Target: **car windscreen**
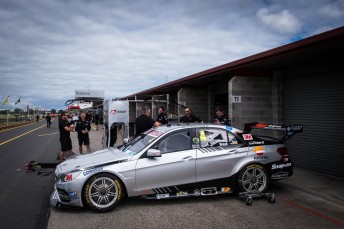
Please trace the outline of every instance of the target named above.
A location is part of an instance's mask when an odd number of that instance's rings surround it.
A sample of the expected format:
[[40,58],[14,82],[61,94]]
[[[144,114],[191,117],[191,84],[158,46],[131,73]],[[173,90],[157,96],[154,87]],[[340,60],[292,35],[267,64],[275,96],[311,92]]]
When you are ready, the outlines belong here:
[[152,129],[150,129],[126,144],[122,146],[121,151],[126,153],[130,155],[134,155],[138,153],[147,146],[155,139],[164,133],[164,132],[158,130]]

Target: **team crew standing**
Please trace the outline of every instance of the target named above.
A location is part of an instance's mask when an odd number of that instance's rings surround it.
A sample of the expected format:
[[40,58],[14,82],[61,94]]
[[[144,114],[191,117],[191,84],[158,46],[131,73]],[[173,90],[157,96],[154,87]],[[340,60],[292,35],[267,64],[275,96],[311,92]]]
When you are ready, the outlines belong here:
[[150,109],[148,106],[144,106],[142,109],[142,115],[136,118],[135,123],[136,130],[135,137],[139,136],[140,134],[153,127],[153,126],[157,126],[161,125],[160,123],[153,120],[150,116]]
[[164,110],[164,107],[159,107],[158,112],[158,116],[156,120],[158,122],[162,124],[163,125],[168,124],[168,121],[167,116],[164,112],[165,108]]
[[190,108],[189,107],[185,107],[185,115],[181,117],[180,122],[183,123],[188,123],[201,122],[201,120],[195,116],[193,114]]
[[231,121],[228,117],[228,116],[224,114],[224,110],[221,106],[217,106],[215,109],[216,116],[214,122],[216,123],[214,124],[222,125],[226,125],[231,126]]
[[83,112],[82,112],[79,119],[76,124],[75,130],[78,134],[79,150],[80,154],[83,154],[83,150],[82,146],[84,143],[85,147],[86,145],[87,151],[89,154],[91,152],[89,136],[89,132],[91,129],[91,125],[90,120],[86,119],[86,114]]
[[64,112],[61,113],[61,117],[59,121],[60,140],[61,146],[61,150],[59,154],[59,158],[62,162],[64,158],[65,155],[66,159],[69,159],[70,153],[71,148],[72,150],[72,142],[70,136],[70,132],[73,131],[74,127],[74,125],[68,122],[67,117],[68,119],[68,113],[64,111]]

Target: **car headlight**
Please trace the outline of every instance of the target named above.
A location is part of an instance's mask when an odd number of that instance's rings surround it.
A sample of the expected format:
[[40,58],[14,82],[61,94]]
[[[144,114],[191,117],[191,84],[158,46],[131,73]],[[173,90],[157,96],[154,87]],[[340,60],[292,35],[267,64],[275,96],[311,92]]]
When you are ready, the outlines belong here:
[[67,174],[62,174],[61,177],[61,181],[66,182],[72,181],[73,180],[78,177],[81,173],[81,171],[73,171]]

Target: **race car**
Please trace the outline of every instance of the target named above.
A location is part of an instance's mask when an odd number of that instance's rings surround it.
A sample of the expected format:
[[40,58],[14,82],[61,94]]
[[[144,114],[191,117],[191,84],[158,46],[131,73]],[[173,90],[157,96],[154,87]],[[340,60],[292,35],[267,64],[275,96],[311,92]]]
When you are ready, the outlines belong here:
[[[293,165],[286,147],[283,142],[304,129],[302,125],[287,126],[258,123],[246,123],[244,131],[228,126],[197,123],[195,124],[186,124],[166,125],[150,129],[127,143],[117,148],[111,147],[89,154],[77,156],[61,163],[56,167],[54,191],[51,196],[51,205],[56,206],[74,206],[81,207],[86,206],[98,212],[104,212],[112,210],[125,196],[132,197],[140,197],[149,199],[180,198],[190,196],[202,196],[224,194],[235,192],[255,191],[264,192],[269,186],[271,181],[287,178],[293,174]],[[252,134],[252,130],[266,130],[274,135],[280,135],[280,139]]]

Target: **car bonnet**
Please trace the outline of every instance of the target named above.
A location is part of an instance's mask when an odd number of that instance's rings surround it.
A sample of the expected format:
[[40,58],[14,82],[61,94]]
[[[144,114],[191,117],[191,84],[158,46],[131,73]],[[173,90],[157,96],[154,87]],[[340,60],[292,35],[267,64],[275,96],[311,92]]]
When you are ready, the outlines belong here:
[[103,164],[107,163],[114,162],[131,158],[132,156],[125,153],[115,148],[108,148],[103,150],[102,150],[89,154],[77,156],[61,163],[57,166],[56,171],[58,173],[65,173],[74,170],[83,170],[88,167],[92,166],[93,167]]

